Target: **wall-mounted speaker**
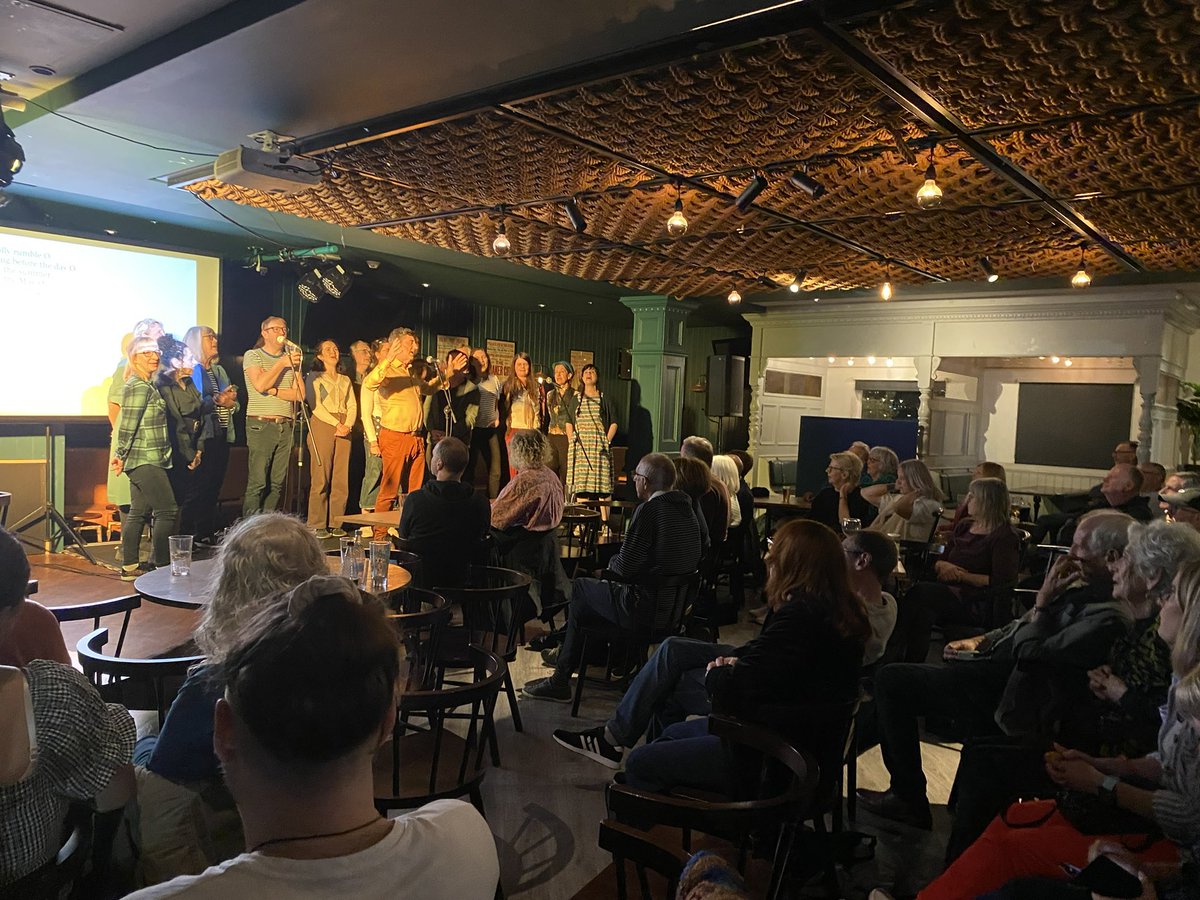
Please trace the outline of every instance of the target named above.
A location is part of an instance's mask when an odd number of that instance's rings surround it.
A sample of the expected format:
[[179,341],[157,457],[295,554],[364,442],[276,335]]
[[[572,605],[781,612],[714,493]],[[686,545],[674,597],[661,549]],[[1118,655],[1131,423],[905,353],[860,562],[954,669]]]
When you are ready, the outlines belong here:
[[706,415],[713,417],[740,417],[745,415],[746,358],[741,356],[723,355],[715,355],[708,357],[706,399]]

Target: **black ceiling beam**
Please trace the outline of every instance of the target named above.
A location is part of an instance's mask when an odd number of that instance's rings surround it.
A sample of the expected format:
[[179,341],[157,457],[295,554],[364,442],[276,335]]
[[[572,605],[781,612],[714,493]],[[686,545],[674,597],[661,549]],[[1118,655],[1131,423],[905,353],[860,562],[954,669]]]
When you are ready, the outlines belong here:
[[839,26],[813,16],[807,21],[812,33],[856,71],[930,128],[952,139],[991,171],[1025,195],[1037,200],[1061,223],[1135,272],[1145,272],[1144,265],[1066,203],[1056,198],[1037,180],[996,151],[987,141],[977,136],[946,106]]
[[[621,164],[650,174],[654,177],[688,186],[697,191],[726,201],[732,205],[736,199],[733,195],[716,189],[697,178],[675,174],[652,164],[648,164],[555,126],[548,125],[524,113],[502,106],[495,110],[529,128],[570,143]],[[929,280],[945,282],[947,278],[890,257],[860,243],[788,214],[763,206],[755,206],[756,210],[798,229],[806,231],[851,251],[879,262],[885,262]]]

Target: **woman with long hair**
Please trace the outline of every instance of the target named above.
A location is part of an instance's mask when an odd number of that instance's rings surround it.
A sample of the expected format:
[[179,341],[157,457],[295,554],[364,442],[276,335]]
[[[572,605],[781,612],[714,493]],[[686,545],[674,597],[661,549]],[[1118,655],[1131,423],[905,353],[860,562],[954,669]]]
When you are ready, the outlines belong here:
[[349,494],[348,475],[352,430],[357,418],[358,407],[353,384],[348,376],[339,372],[340,350],[334,341],[326,339],[318,342],[310,374],[307,379],[307,398],[311,408],[309,441],[311,478],[308,506],[308,526],[316,531],[318,537],[342,536],[346,533],[341,527]]
[[953,531],[941,559],[934,564],[934,581],[918,581],[901,600],[893,644],[905,662],[925,662],[932,628],[936,622],[984,627],[990,621],[993,590],[1016,582],[1021,540],[1018,532],[1011,526],[1009,493],[1004,482],[993,477],[973,480],[968,491],[968,514]]
[[610,402],[598,386],[598,372],[596,366],[590,363],[582,367],[580,374],[582,386],[574,401],[570,418],[567,424],[568,456],[568,490],[575,496],[596,499],[612,496],[613,476],[611,445],[617,429],[614,410]]
[[900,463],[894,484],[896,492],[890,492],[891,485],[877,481],[862,489],[862,496],[879,510],[870,528],[884,534],[899,536],[899,540],[926,542],[930,539],[933,528],[941,509],[942,493],[924,462],[916,458]]
[[[512,371],[503,388],[503,401],[507,413],[505,442],[510,449],[512,436],[520,430],[536,430],[545,432],[547,419],[547,402],[544,387],[534,379],[531,359],[525,351],[518,351],[513,358]],[[515,477],[517,469],[509,462],[509,478]]]
[[552,366],[553,383],[547,393],[548,419],[548,437],[554,453],[552,464],[565,490],[568,474],[568,441],[567,434],[576,400],[576,391],[571,383],[575,371],[570,363],[564,360],[558,360]]
[[[1097,757],[1057,745],[1046,756],[1046,769],[1052,780],[1080,802],[1043,800],[1016,803],[992,824],[944,873],[917,896],[928,900],[988,895],[1011,879],[1032,876],[1064,881],[1068,872],[1086,866],[1090,846],[1103,835],[1123,843],[1142,863],[1169,863],[1182,856],[1195,859],[1200,851],[1200,729],[1193,716],[1181,714],[1176,684],[1169,690],[1156,752],[1136,759]],[[1181,567],[1161,607],[1158,635],[1170,648],[1175,682],[1188,678],[1200,664],[1200,562],[1193,561]],[[887,897],[881,890],[871,896]]]
[[[742,720],[762,724],[806,746],[821,735],[798,734],[792,715],[802,705],[824,706],[852,700],[857,694],[864,647],[872,632],[865,607],[850,587],[847,560],[837,534],[812,520],[791,519],[777,530],[767,556],[767,596],[770,612],[760,635],[733,655],[719,657],[710,663],[705,684],[714,712],[733,715]],[[626,783],[645,790],[666,791],[683,785],[714,790],[727,790],[731,772],[719,739],[708,734],[705,718],[669,725],[659,739],[632,751],[626,767]],[[790,710],[780,719],[780,707]]]
[[711,469],[713,475],[724,484],[728,491],[730,498],[728,528],[731,530],[739,527],[743,520],[743,509],[736,499],[742,484],[740,470],[737,463],[732,456],[725,455],[715,455]]
[[505,416],[503,408],[503,385],[491,369],[490,356],[484,348],[478,347],[471,351],[472,364],[471,377],[478,387],[479,395],[479,408],[470,441],[470,459],[466,475],[473,483],[479,459],[483,459],[487,474],[487,490],[489,499],[495,499],[500,491],[503,469],[502,448],[504,444],[501,438]]
[[168,474],[179,509],[178,530],[180,534],[195,534],[202,479],[200,469],[206,441],[204,429],[203,398],[195,385],[192,377],[197,361],[190,347],[168,335],[159,338],[160,362],[154,383],[165,402],[171,448],[171,467]]
[[160,360],[158,340],[143,336],[131,342],[128,352],[130,374],[124,385],[120,407],[119,428],[111,465],[112,471],[127,474],[131,485],[131,500],[129,512],[122,526],[122,580],[135,580],[143,570],[139,563],[140,539],[145,522],[150,518],[153,547],[153,567],[167,566],[170,561],[169,536],[175,532],[179,510],[168,474],[172,464],[166,404],[153,382]]

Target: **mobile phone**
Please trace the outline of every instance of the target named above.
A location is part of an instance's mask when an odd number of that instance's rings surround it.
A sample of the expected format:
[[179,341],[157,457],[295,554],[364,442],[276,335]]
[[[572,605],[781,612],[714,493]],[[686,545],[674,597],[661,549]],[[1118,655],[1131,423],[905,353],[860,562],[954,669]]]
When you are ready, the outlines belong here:
[[1108,857],[1100,854],[1069,883],[1087,888],[1102,896],[1114,898],[1127,898],[1134,900],[1143,894],[1143,885],[1138,877]]
[[946,649],[943,654],[944,658],[952,660],[971,660],[978,659],[982,654],[977,650],[956,650]]

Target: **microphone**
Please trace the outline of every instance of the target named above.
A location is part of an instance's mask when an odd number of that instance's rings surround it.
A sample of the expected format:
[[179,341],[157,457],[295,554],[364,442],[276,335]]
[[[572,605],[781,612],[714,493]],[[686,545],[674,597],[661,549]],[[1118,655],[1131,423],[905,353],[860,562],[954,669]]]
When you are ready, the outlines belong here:
[[425,359],[426,364],[432,366],[436,371],[441,372],[441,364],[435,357],[431,356],[426,356]]
[[278,344],[284,347],[288,352],[300,352],[299,346],[289,340],[283,335],[278,335],[276,339]]

